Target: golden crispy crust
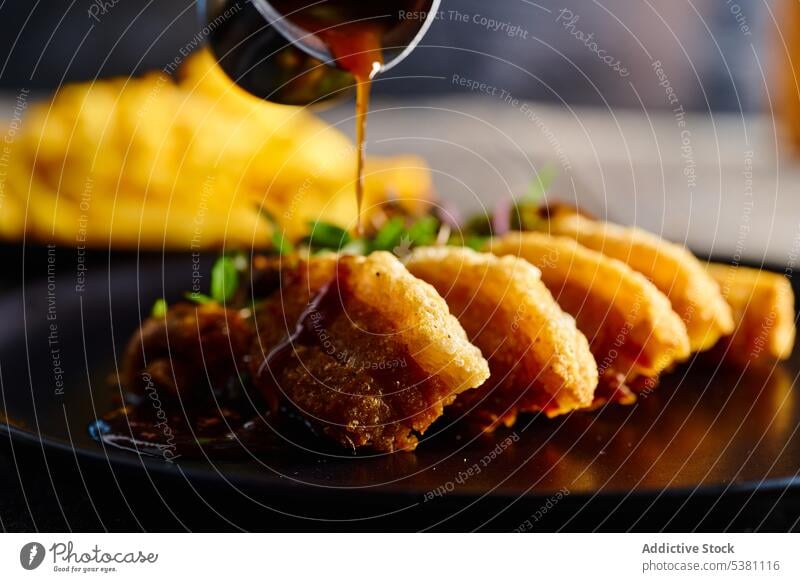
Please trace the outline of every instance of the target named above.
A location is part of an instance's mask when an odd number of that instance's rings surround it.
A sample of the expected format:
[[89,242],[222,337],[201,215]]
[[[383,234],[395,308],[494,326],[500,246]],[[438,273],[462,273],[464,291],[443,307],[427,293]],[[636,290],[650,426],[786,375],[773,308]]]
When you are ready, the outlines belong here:
[[733,330],[733,320],[730,307],[725,301],[715,280],[705,272],[704,266],[692,253],[682,246],[671,243],[641,229],[592,220],[581,215],[558,212],[544,226],[551,234],[570,237],[582,245],[624,262],[653,282],[657,288],[669,297],[673,308],[685,322],[692,351],[708,350],[723,336],[730,334]]
[[469,412],[490,427],[501,422],[510,426],[515,420],[518,412],[544,411],[553,416],[591,405],[597,381],[597,368],[585,337],[577,328],[574,319],[562,311],[540,279],[539,271],[526,261],[512,257],[499,258],[487,253],[478,253],[466,248],[433,247],[417,249],[407,258],[406,265],[412,274],[432,284],[447,301],[451,310],[465,328],[470,338],[489,360],[492,376],[482,388],[460,396],[453,407],[461,411]]
[[477,347],[471,344],[463,328],[455,317],[451,315],[445,301],[431,285],[411,275],[403,264],[392,254],[385,252],[376,252],[366,257],[352,257],[353,264],[359,267],[353,271],[353,289],[360,300],[380,310],[387,319],[393,322],[398,330],[398,335],[414,358],[426,371],[443,379],[450,387],[459,392],[481,385],[489,376],[488,364]]
[[685,326],[680,318],[672,309],[668,298],[643,276],[621,262],[578,244],[571,238],[550,236],[542,233],[529,232],[509,234],[491,241],[488,248],[495,254],[520,256],[541,269],[542,279],[563,309],[575,317],[579,327],[589,339],[601,376],[612,371],[631,377],[638,375],[655,376],[689,355],[689,341]]
[[723,295],[731,307],[736,325],[732,336],[726,340],[727,356],[741,363],[750,362],[760,362],[789,358],[794,347],[796,333],[795,314],[795,297],[790,283],[783,275],[733,265],[709,264],[706,271],[720,284]]
[[259,305],[255,314],[259,341],[251,356],[254,382],[268,397],[274,393],[279,401],[287,402],[318,430],[341,444],[356,449],[363,447],[385,452],[414,449],[419,438],[459,393],[482,384],[489,376],[488,364],[476,347],[470,344],[460,323],[450,314],[446,303],[431,286],[412,276],[395,257],[387,253],[376,253],[368,257],[316,257],[284,272],[280,291]]

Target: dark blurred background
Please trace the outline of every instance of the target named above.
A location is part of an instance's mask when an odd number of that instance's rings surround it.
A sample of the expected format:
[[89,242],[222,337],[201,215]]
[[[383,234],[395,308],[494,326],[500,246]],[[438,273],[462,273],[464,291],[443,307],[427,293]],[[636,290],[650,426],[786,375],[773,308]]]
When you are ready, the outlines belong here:
[[[390,77],[415,76],[400,81],[389,78],[378,84],[379,94],[437,94],[460,91],[451,81],[454,73],[511,91],[514,96],[548,101],[628,107],[667,108],[663,89],[654,82],[653,61],[661,61],[685,109],[752,112],[763,104],[759,67],[770,65],[758,57],[768,40],[773,3],[762,0],[701,0],[688,1],[580,0],[499,0],[444,0],[441,13],[424,42],[425,46],[391,73]],[[194,38],[199,29],[195,0],[88,0],[58,1],[6,0],[0,4],[0,88],[13,92],[22,87],[47,90],[67,81],[136,73],[166,65]],[[626,69],[624,76],[599,58],[592,48]]]

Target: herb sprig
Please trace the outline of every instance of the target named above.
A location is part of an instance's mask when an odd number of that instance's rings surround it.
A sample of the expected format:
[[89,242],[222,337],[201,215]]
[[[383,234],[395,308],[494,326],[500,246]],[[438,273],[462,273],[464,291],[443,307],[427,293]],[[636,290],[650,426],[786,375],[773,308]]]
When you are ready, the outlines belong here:
[[438,218],[431,216],[426,216],[409,222],[405,217],[393,217],[386,221],[371,237],[361,238],[354,238],[347,231],[336,225],[320,221],[309,224],[310,234],[304,239],[303,243],[312,253],[327,252],[366,255],[376,251],[385,251],[399,253],[399,249],[410,250],[412,246],[427,246],[433,244],[442,225]]

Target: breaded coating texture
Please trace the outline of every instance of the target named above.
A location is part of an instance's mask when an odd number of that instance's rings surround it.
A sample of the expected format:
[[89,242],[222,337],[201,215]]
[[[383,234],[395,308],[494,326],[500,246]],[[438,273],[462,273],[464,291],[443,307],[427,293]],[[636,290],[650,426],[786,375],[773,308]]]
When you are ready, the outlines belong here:
[[668,298],[643,276],[623,263],[580,245],[570,238],[551,236],[535,232],[515,232],[491,241],[488,248],[497,255],[514,255],[526,259],[541,270],[543,281],[563,309],[575,317],[579,328],[589,339],[601,376],[613,371],[628,379],[639,375],[655,376],[689,355],[689,341],[684,323],[672,309]]
[[752,362],[765,362],[790,358],[794,346],[796,333],[795,298],[791,284],[783,275],[734,265],[708,264],[708,272],[720,285],[723,295],[731,306],[736,325],[732,336],[727,339],[727,356],[741,363]]
[[315,257],[284,273],[281,289],[255,310],[259,340],[252,356],[254,382],[266,395],[275,394],[279,401],[290,405],[312,426],[339,443],[355,450],[363,447],[382,452],[413,449],[424,432],[463,391],[480,386],[489,377],[489,366],[434,288],[411,275],[395,257],[387,253],[375,253],[367,257]]
[[502,257],[456,247],[429,247],[415,250],[404,262],[411,273],[433,285],[444,298],[474,344],[478,346],[489,361],[492,376],[481,388],[461,395],[450,410],[456,414],[467,414],[481,425],[490,428],[500,424],[513,425],[519,412],[543,411],[553,416],[591,405],[598,378],[597,368],[586,338],[577,328],[574,319],[562,311],[540,279],[540,272],[528,262],[514,257]]
[[724,299],[716,281],[705,272],[704,265],[685,247],[668,242],[653,234],[637,228],[596,221],[578,214],[558,212],[548,220],[545,227],[551,234],[570,237],[582,245],[621,261],[646,277],[670,299],[673,308],[681,317],[686,325],[692,351],[702,351],[713,347],[719,339],[733,331],[733,320],[730,308]]

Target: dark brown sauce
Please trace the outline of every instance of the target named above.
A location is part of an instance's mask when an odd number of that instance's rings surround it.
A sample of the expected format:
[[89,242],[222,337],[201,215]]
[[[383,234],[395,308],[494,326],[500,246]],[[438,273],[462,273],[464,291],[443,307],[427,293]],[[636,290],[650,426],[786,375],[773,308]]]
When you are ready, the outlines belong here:
[[364,193],[364,171],[366,159],[366,130],[371,90],[372,76],[357,76],[356,126],[357,130],[356,138],[357,158],[356,194],[357,198],[357,235],[362,237],[364,233],[362,217]]
[[[356,114],[357,170],[356,184],[357,204],[357,232],[363,233],[361,216],[364,194],[364,158],[366,127],[372,81],[384,64],[400,57],[417,35],[425,19],[432,12],[433,0],[270,0],[270,5],[296,27],[307,42],[319,50],[314,57],[290,42],[272,26],[266,25],[260,11],[251,3],[245,3],[231,15],[226,9],[233,0],[220,0],[207,14],[209,21],[221,22],[210,34],[209,43],[221,67],[238,85],[254,95],[282,104],[303,106],[323,102],[343,94],[355,84],[357,92]],[[336,64],[336,68],[319,59],[324,51]]]
[[[278,439],[263,418],[249,410],[244,401],[231,401],[217,408],[188,408],[182,412],[172,412],[160,417],[152,408],[147,398],[138,398],[128,395],[129,403],[107,414],[90,426],[89,431],[91,436],[109,446],[131,452],[161,458],[171,463],[182,457],[199,458],[205,455],[233,458],[274,451],[279,448]],[[180,405],[166,405],[180,411]]]
[[267,421],[271,421],[270,410],[257,391],[252,390],[247,364],[248,353],[253,336],[250,318],[241,311],[225,309],[219,306],[180,303],[172,306],[166,316],[148,319],[124,349],[118,380],[126,393],[117,408],[89,426],[91,436],[111,446],[171,460],[181,456],[197,457],[210,452],[220,455],[250,452],[271,448],[274,442]]
[[382,32],[380,24],[358,23],[347,25],[322,36],[341,66],[353,75],[356,81],[356,133],[357,163],[356,176],[357,214],[357,235],[363,235],[362,212],[364,193],[364,170],[366,158],[366,131],[371,91],[372,79],[381,69],[384,63],[380,37]]
[[340,1],[323,1],[308,7],[308,0],[279,0],[273,3],[278,10],[294,22],[315,35],[324,43],[340,67],[353,75],[356,83],[357,96],[356,103],[356,137],[357,157],[356,180],[357,210],[357,234],[363,234],[361,215],[364,195],[364,173],[366,128],[372,81],[384,64],[383,45],[383,36],[391,25],[396,23],[398,2],[375,2],[365,3]]
[[[287,358],[291,356],[296,345],[312,345],[320,343],[320,339],[315,332],[315,326],[323,327],[343,309],[338,296],[334,291],[338,287],[337,283],[339,276],[337,272],[337,277],[328,282],[314,295],[306,308],[300,316],[292,333],[288,334],[279,344],[270,351],[259,369],[259,375],[268,370],[274,381],[276,379],[272,369],[280,369]],[[340,265],[339,270],[344,269]]]
[[207,457],[236,460],[256,456],[272,455],[288,451],[287,442],[311,444],[310,439],[315,436],[308,431],[309,426],[290,407],[279,407],[262,399],[257,390],[221,399],[218,406],[181,403],[176,401],[163,402],[163,409],[170,411],[161,417],[148,398],[133,394],[126,394],[126,403],[103,416],[88,426],[90,436],[110,447],[147,456],[159,458],[171,463],[181,458],[196,459]]

